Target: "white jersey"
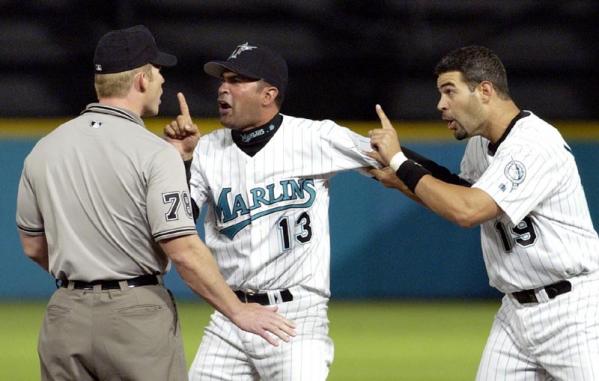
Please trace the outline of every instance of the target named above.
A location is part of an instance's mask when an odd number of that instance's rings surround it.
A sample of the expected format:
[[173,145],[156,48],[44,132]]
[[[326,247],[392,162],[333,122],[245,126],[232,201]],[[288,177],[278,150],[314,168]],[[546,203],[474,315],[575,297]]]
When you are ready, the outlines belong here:
[[267,144],[251,158],[234,144],[230,129],[220,129],[201,138],[193,157],[190,185],[192,196],[200,208],[205,202],[209,208],[205,222],[206,244],[210,247],[227,282],[234,289],[264,291],[300,286],[324,297],[329,297],[330,246],[328,212],[329,204],[329,180],[336,172],[377,165],[365,152],[371,150],[369,140],[331,121],[314,121],[284,115],[282,124]]
[[491,286],[506,293],[535,288],[596,271],[599,266],[599,240],[593,227],[586,199],[574,158],[569,147],[556,129],[530,112],[526,112],[513,126],[492,157],[488,152],[489,141],[479,136],[469,139],[461,166],[461,177],[473,183],[473,187],[481,189],[490,195],[504,212],[500,217],[483,223],[481,227],[482,249]]

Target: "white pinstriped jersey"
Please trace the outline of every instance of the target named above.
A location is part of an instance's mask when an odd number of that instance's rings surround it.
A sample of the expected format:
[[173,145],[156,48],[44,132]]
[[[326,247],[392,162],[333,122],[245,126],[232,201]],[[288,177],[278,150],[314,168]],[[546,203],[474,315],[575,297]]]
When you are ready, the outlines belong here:
[[578,275],[594,272],[599,266],[599,240],[593,227],[586,199],[575,161],[570,149],[556,129],[528,111],[528,115],[518,120],[492,157],[488,152],[488,140],[479,136],[469,139],[461,166],[461,177],[473,183],[473,187],[481,189],[490,195],[504,212],[500,217],[483,223],[481,227],[481,242],[490,285],[506,293],[539,287]]
[[328,215],[329,199],[329,180],[336,172],[376,165],[364,152],[370,150],[369,140],[331,121],[314,121],[284,115],[280,128],[266,145],[251,158],[233,143],[230,129],[221,129],[202,137],[194,153],[190,181],[192,197],[200,207],[206,202],[209,208],[205,222],[206,244],[210,247],[227,282],[233,289],[272,290],[301,286],[324,297],[329,297],[330,248]]

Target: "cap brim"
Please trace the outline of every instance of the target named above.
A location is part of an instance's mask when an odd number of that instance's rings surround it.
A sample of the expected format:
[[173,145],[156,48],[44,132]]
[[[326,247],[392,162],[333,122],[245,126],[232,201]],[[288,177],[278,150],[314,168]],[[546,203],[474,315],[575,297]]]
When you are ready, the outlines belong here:
[[225,61],[212,61],[205,64],[203,68],[205,72],[211,76],[218,78],[221,78],[223,71],[230,71],[251,79],[255,79],[258,80],[263,78],[242,68],[238,66],[233,62]]
[[167,67],[171,67],[176,65],[177,64],[177,60],[176,56],[166,53],[158,51],[157,57],[150,61],[150,63],[158,66]]

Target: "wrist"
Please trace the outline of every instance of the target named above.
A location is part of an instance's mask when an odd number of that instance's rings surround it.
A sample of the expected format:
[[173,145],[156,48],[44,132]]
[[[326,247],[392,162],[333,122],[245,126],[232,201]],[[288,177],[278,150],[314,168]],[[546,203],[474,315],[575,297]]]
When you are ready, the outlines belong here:
[[239,327],[243,322],[243,313],[246,307],[245,303],[241,302],[235,295],[235,302],[233,306],[231,306],[230,314],[229,318],[233,323]]
[[401,151],[399,151],[392,157],[389,163],[389,166],[396,172],[403,163],[408,160],[404,153]]
[[426,175],[432,174],[426,169],[416,162],[412,160],[406,159],[399,167],[396,172],[397,177],[409,188],[412,193],[415,193],[415,189],[419,181]]

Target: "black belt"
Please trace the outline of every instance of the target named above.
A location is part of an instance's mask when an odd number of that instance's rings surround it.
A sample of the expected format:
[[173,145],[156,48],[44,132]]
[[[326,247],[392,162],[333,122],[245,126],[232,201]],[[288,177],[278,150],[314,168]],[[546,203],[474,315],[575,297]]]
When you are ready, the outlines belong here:
[[[572,287],[571,283],[567,280],[563,280],[547,286],[543,287],[545,290],[549,298],[553,299],[557,296],[571,291]],[[538,301],[534,289],[529,289],[512,293],[512,294],[520,304],[532,303],[538,303]]]
[[[271,303],[267,293],[257,293],[247,292],[236,290],[234,292],[241,301],[245,303],[257,303],[263,305],[270,305]],[[293,300],[293,296],[288,289],[280,290],[281,300],[276,300],[278,297],[278,293],[276,292],[272,295],[275,299],[273,304],[279,303],[288,302]]]
[[125,280],[101,280],[89,282],[80,281],[76,280],[66,281],[57,280],[57,286],[67,288],[72,284],[74,289],[92,290],[96,285],[100,285],[102,290],[116,289],[120,289],[120,285],[119,282],[126,281],[128,287],[135,287],[160,284],[157,275],[143,275],[141,276]]

